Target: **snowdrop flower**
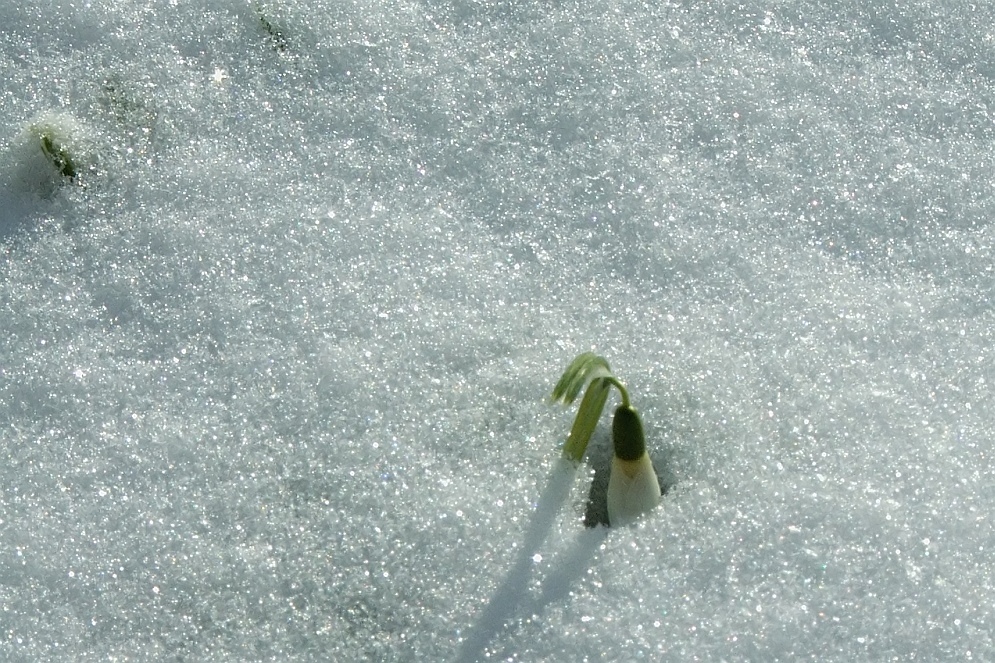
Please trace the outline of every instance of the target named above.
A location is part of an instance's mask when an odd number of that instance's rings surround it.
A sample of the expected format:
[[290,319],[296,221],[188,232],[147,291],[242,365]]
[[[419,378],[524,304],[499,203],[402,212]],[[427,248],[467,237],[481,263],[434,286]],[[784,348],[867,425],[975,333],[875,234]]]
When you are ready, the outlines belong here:
[[661,489],[646,447],[642,423],[637,411],[631,406],[627,389],[614,375],[605,359],[592,353],[583,353],[574,360],[554,387],[552,398],[570,405],[587,383],[587,389],[563,450],[563,456],[575,462],[581,460],[603,409],[612,385],[618,389],[623,402],[615,411],[613,421],[613,444],[614,450],[607,496],[609,523],[613,526],[626,525],[655,507],[661,499]]
[[641,419],[635,409],[624,403],[615,410],[612,433],[614,451],[607,495],[609,522],[612,526],[628,525],[641,515],[651,510],[661,501],[661,491],[655,470],[647,452]]

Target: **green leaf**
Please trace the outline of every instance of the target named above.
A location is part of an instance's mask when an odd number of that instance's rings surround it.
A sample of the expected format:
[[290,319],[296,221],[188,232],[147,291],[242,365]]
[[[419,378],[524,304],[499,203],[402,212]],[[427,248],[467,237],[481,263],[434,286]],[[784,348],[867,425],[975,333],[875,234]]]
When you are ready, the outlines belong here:
[[612,386],[619,384],[612,372],[608,363],[604,358],[591,352],[586,352],[575,357],[553,389],[552,400],[570,404],[576,399],[582,389],[587,385],[587,390],[581,403],[569,435],[563,449],[563,456],[578,462],[583,458],[587,446],[599,420]]
[[66,147],[59,143],[51,130],[42,129],[39,133],[38,139],[39,139],[41,150],[57,169],[61,175],[71,179],[77,178],[77,169],[73,159]]
[[582,460],[587,446],[600,418],[612,385],[610,381],[603,378],[596,378],[590,384],[582,401],[567,440],[563,448],[563,456],[577,462]]
[[608,362],[602,357],[590,352],[586,352],[577,356],[563,374],[553,389],[552,398],[554,402],[560,401],[569,405],[575,400],[584,386],[588,381],[601,377],[607,377],[612,375]]

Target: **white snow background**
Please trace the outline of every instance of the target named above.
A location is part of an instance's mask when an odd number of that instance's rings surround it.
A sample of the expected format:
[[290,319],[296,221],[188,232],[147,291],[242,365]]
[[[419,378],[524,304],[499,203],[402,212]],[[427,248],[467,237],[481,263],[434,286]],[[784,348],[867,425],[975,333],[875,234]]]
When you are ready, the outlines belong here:
[[[359,0],[29,0],[0,6],[0,659],[7,661],[224,661],[995,660],[995,454],[995,348],[995,4],[962,0],[897,1]],[[660,507],[629,528],[584,527],[592,469],[609,444],[607,413],[573,484],[554,467],[576,409],[550,405],[550,389],[574,356],[588,349],[606,356],[642,411],[656,467],[671,485]],[[63,178],[42,150],[38,126],[56,136],[79,172]]]

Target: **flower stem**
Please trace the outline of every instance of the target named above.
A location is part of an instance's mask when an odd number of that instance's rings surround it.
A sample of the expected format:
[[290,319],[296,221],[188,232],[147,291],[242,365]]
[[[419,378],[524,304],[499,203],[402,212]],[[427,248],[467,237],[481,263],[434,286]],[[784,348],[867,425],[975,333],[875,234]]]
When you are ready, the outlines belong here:
[[626,408],[631,408],[629,394],[624,385],[613,375],[604,379],[609,382],[619,390],[622,400],[622,405]]

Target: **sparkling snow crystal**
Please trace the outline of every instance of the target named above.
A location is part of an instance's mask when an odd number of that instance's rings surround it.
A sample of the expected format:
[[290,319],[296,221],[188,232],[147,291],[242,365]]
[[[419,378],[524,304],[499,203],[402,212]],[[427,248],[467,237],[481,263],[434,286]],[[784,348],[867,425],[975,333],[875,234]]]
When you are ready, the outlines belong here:
[[[994,457],[995,73],[991,4],[955,2],[552,2],[270,0],[203,3],[39,0],[0,7],[0,425],[0,659],[7,661],[210,661],[991,660],[995,658]],[[557,458],[574,414],[551,406],[547,396],[567,361],[589,349],[610,356],[642,415],[651,456],[671,483],[658,507],[627,528],[584,527],[589,494],[609,442],[605,414],[585,462],[563,474]]]

